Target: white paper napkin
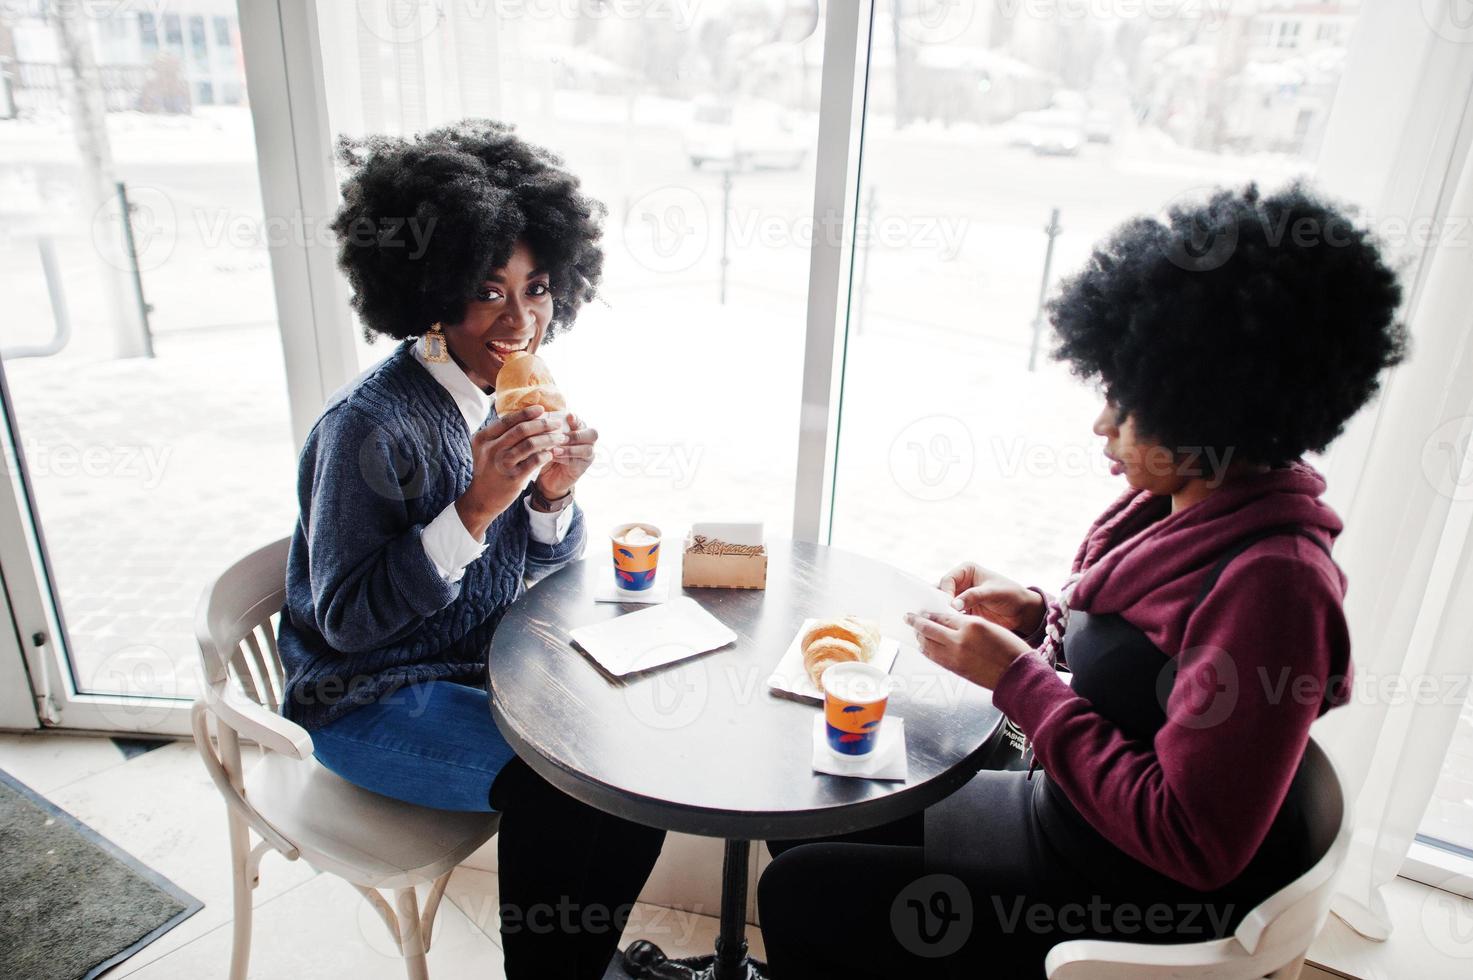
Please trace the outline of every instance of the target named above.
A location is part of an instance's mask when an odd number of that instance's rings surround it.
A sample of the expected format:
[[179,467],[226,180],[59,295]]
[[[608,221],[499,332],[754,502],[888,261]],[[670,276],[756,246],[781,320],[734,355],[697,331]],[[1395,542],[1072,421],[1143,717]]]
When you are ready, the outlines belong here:
[[680,596],[667,603],[620,615],[612,619],[571,630],[570,637],[606,670],[616,676],[653,669],[709,651],[735,641],[736,634],[688,596]]
[[840,755],[831,749],[826,738],[825,719],[821,713],[814,718],[813,733],[812,767],[815,772],[844,776],[882,780],[906,781],[908,772],[903,719],[887,714],[882,721],[875,749],[869,754],[857,757]]
[[655,580],[648,589],[639,591],[627,591],[618,587],[614,579],[611,568],[601,568],[594,582],[593,602],[609,602],[651,604],[664,603],[669,597],[669,576],[663,572],[656,575]]
[[[801,625],[767,681],[769,687],[772,691],[788,695],[819,704],[823,703],[823,693],[813,682],[805,667],[800,641],[804,633],[819,621],[815,618],[807,618]],[[888,673],[891,669],[898,654],[899,644],[893,639],[883,636],[871,662],[873,666]]]

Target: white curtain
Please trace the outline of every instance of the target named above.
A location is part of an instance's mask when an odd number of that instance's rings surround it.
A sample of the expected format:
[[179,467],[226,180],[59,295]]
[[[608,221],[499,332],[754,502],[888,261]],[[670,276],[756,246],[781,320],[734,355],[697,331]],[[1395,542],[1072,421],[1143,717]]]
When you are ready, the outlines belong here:
[[1388,937],[1391,923],[1380,890],[1398,874],[1434,790],[1461,708],[1473,653],[1473,551],[1466,537],[1466,515],[1473,492],[1470,440],[1473,436],[1473,226],[1473,164],[1467,148],[1473,132],[1473,28],[1465,27],[1467,0],[1367,0],[1322,150],[1320,180],[1327,191],[1363,205],[1368,221],[1395,245],[1409,296],[1404,313],[1413,333],[1412,357],[1391,375],[1380,402],[1358,417],[1327,459],[1330,499],[1347,523],[1335,555],[1350,579],[1347,601],[1358,679],[1352,704],[1323,718],[1314,731],[1341,769],[1354,803],[1354,840],[1333,908],[1354,930],[1374,940]]

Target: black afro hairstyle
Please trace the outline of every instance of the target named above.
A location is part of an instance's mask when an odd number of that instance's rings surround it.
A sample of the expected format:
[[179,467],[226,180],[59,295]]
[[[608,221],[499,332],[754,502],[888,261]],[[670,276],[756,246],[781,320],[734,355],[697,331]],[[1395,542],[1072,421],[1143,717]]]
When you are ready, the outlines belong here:
[[517,241],[525,241],[548,276],[555,308],[547,339],[573,322],[581,305],[595,296],[604,258],[598,244],[605,207],[579,192],[579,180],[565,169],[559,157],[518,137],[510,125],[484,119],[469,119],[407,139],[385,136],[339,137],[336,152],[350,173],[342,185],[343,203],[331,224],[339,242],[338,261],[353,290],[353,304],[369,336],[376,333],[399,339],[421,335],[437,322],[457,323],[488,273],[505,265]]
[[1058,341],[1053,353],[1080,377],[1102,383],[1107,397],[1146,437],[1178,451],[1215,449],[1220,457],[1277,466],[1326,447],[1379,388],[1381,371],[1406,357],[1407,334],[1396,318],[1402,292],[1369,232],[1356,227],[1348,214],[1298,182],[1266,197],[1252,184],[1240,191],[1217,190],[1206,201],[1170,206],[1165,222],[1144,216],[1127,222],[1096,247],[1083,270],[1064,281],[1047,307]]

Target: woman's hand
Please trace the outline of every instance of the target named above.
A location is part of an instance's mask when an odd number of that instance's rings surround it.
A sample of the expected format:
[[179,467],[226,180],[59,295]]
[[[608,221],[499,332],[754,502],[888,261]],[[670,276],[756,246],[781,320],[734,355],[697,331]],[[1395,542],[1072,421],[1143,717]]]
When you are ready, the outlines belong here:
[[541,405],[533,405],[496,420],[473,435],[471,441],[473,473],[470,485],[454,503],[462,521],[474,539],[481,540],[492,521],[515,502],[537,468],[552,459],[554,448],[567,442],[568,438],[556,421],[544,418],[545,410]]
[[966,614],[983,617],[1000,626],[1026,635],[1037,629],[1046,613],[1045,602],[1039,594],[973,562],[964,562],[942,577],[938,587],[944,592],[954,597],[953,605]]
[[554,500],[566,494],[591,465],[598,434],[596,430],[585,425],[580,417],[569,413],[567,417],[570,430],[567,441],[562,445],[553,448],[551,462],[543,468],[536,481],[540,493],[547,499]]
[[982,687],[993,689],[1004,671],[1019,657],[1030,655],[1031,651],[1027,644],[1010,630],[979,616],[942,612],[906,613],[906,623],[915,629],[920,651],[938,665]]

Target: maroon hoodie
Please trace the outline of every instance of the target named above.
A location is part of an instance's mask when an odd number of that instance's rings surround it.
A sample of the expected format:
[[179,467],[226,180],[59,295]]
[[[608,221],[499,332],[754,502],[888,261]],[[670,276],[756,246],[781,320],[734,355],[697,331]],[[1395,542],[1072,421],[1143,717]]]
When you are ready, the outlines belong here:
[[995,704],[1030,736],[1040,765],[1092,826],[1129,856],[1193,888],[1211,892],[1239,875],[1262,842],[1289,788],[1315,718],[1347,698],[1350,666],[1348,629],[1341,609],[1346,579],[1321,547],[1297,534],[1278,535],[1256,542],[1231,561],[1201,605],[1193,606],[1206,574],[1234,542],[1261,528],[1297,524],[1330,546],[1343,524],[1321,497],[1325,480],[1307,464],[1299,463],[1230,481],[1196,504],[1171,514],[1169,498],[1131,489],[1093,524],[1073,563],[1082,574],[1068,605],[1093,614],[1117,613],[1178,662],[1177,679],[1167,700],[1167,722],[1150,744],[1129,739],[1036,656],[1021,657],[1003,672],[994,693]]

